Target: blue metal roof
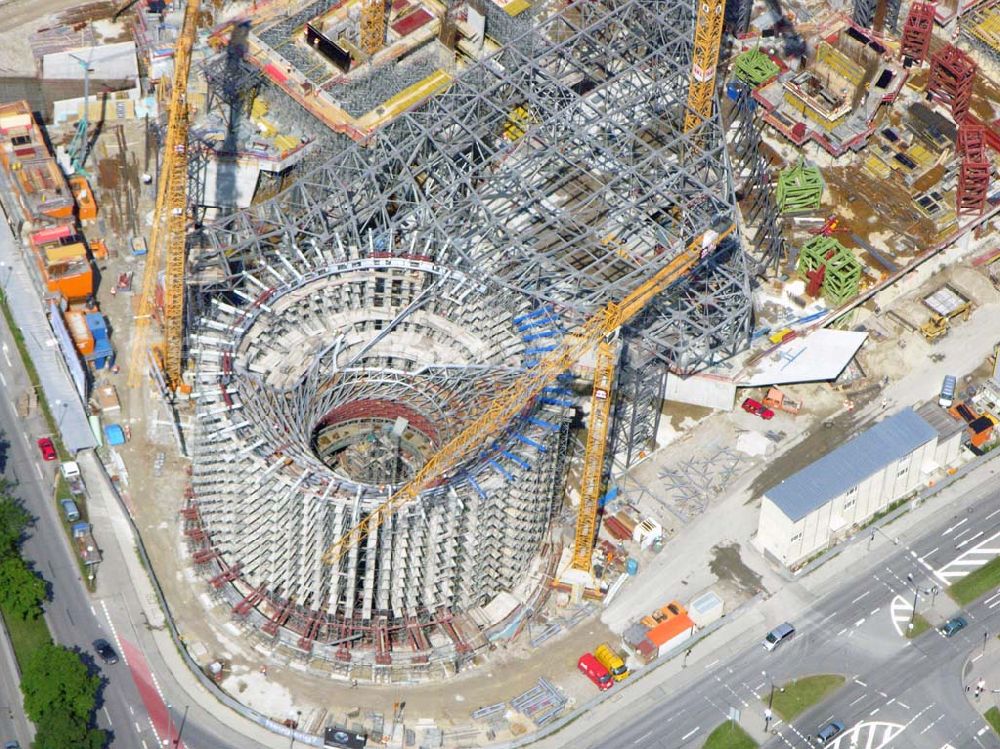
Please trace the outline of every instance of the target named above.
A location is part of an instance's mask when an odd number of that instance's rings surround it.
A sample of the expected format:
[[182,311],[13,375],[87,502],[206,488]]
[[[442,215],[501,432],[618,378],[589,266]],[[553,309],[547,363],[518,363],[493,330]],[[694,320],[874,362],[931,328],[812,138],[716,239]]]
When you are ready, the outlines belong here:
[[765,492],[765,496],[777,505],[793,522],[797,522],[832,499],[844,493],[885,467],[902,458],[936,437],[935,429],[910,408],[887,418]]

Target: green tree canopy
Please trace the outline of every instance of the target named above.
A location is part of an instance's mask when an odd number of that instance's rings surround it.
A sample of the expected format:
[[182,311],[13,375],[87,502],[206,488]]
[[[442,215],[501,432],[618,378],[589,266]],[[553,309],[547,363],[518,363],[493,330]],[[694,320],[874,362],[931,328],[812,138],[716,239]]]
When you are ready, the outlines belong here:
[[0,479],[0,559],[6,558],[16,554],[22,534],[30,519],[30,516],[18,500],[12,496],[10,483],[5,479]]
[[5,615],[18,617],[22,620],[37,619],[42,612],[41,605],[46,595],[46,583],[31,571],[18,555],[0,561],[0,607]]
[[37,724],[38,728],[32,749],[66,749],[70,746],[74,749],[101,749],[105,746],[108,737],[105,731],[93,728],[88,728],[87,724],[59,710],[50,710],[45,713]]
[[96,696],[100,686],[100,678],[89,674],[86,666],[77,654],[63,647],[47,643],[31,654],[26,662],[22,677],[25,712],[40,729],[46,717],[58,712],[68,715],[82,726],[88,725],[96,703]]

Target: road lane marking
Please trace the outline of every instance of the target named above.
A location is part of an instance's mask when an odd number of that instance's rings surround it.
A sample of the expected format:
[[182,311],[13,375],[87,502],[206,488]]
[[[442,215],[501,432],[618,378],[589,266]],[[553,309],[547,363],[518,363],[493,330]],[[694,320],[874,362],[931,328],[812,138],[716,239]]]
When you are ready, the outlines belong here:
[[680,740],[684,741],[693,736],[700,730],[700,727],[697,727],[680,738],[682,739]]
[[642,736],[633,742],[634,745],[638,745],[639,743],[643,741],[650,736],[653,732],[654,731],[650,730]]
[[113,728],[113,722],[108,711],[106,707],[104,707],[103,710],[104,713],[109,726]]
[[837,633],[837,636],[843,635],[846,631],[847,633],[847,628],[845,628],[843,629]]
[[864,598],[868,595],[869,595],[871,591],[867,590],[862,594],[851,601],[852,604],[856,603]]
[[719,662],[718,658],[712,662],[708,664],[704,667],[705,671],[716,665],[719,663]]
[[874,708],[869,714],[869,716],[873,716],[877,714],[880,710],[882,708]]
[[863,694],[850,703],[850,707],[854,705],[858,702],[866,698],[867,694]]
[[34,466],[39,478],[39,480],[43,480],[44,478],[42,471],[40,467],[36,462]]
[[1000,514],[1000,509],[998,509],[987,515],[987,516],[983,519],[988,520],[998,514]]
[[980,531],[974,535],[962,541],[956,545],[956,549],[960,548],[984,535],[984,531]]
[[881,607],[878,607],[876,608],[870,612],[869,616],[873,616],[878,613],[881,609]]
[[900,701],[900,702],[897,703],[899,706],[907,710],[909,710],[910,709],[908,705],[905,704]]
[[946,529],[942,534],[942,536],[947,536],[959,527],[967,522],[968,522],[968,518],[964,518],[954,525]]
[[854,682],[857,684],[863,687],[867,687],[867,684],[863,682],[856,678],[855,677]]
[[857,627],[863,624],[866,620],[866,618],[861,618],[861,619],[856,622],[855,621],[854,627]]

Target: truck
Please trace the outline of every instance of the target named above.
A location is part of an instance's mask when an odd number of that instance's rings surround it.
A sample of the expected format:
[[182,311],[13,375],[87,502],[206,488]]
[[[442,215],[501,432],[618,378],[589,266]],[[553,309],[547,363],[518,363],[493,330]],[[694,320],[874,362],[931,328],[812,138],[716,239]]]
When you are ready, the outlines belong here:
[[80,469],[78,463],[74,461],[66,461],[61,464],[60,469],[61,474],[68,484],[70,491],[74,496],[83,496],[85,492],[85,488]]
[[950,408],[953,404],[957,386],[957,378],[951,374],[944,377],[939,397],[939,405],[945,408]]
[[614,681],[621,681],[628,677],[629,671],[623,659],[607,643],[603,643],[594,650],[594,655],[598,662],[606,668],[610,673]]
[[101,560],[101,556],[95,540],[92,535],[90,523],[82,521],[74,524],[71,527],[72,536],[77,549],[77,552],[85,565],[89,566],[98,564]]

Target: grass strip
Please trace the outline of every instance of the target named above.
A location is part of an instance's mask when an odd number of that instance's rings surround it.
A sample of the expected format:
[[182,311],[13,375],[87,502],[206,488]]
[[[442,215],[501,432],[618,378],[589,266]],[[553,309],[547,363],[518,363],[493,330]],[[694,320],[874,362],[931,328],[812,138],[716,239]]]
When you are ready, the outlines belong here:
[[804,677],[788,683],[774,692],[773,711],[788,723],[807,709],[820,702],[843,685],[846,677],[838,674],[821,674]]
[[970,573],[947,588],[948,595],[961,606],[965,606],[987,593],[1000,586],[1000,556]]
[[715,728],[707,739],[702,749],[755,749],[760,745],[754,740],[736,722],[728,721]]

